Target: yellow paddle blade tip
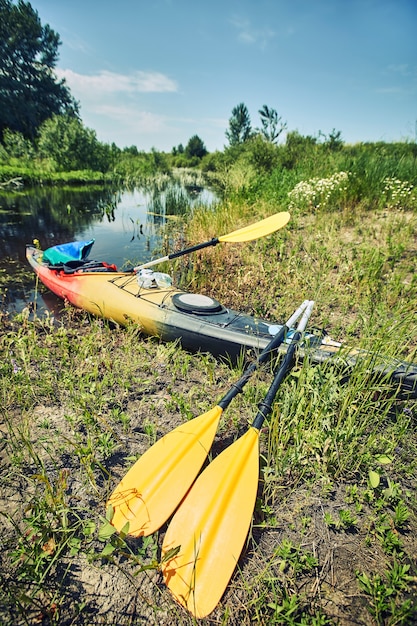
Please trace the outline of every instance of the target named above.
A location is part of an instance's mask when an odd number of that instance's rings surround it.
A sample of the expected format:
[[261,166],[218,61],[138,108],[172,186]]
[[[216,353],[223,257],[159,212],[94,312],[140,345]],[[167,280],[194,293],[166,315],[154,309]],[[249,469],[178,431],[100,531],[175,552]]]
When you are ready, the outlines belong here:
[[284,227],[290,219],[290,213],[285,211],[273,215],[258,222],[235,231],[229,234],[219,237],[219,241],[224,242],[241,242],[250,241],[271,234]]
[[121,533],[129,523],[128,534],[132,536],[147,536],[157,530],[171,515],[183,498],[203,465],[212,444],[223,409],[217,405],[203,414],[180,425],[160,439],[139,458],[122,479],[109,498],[108,502],[113,512],[109,522]]

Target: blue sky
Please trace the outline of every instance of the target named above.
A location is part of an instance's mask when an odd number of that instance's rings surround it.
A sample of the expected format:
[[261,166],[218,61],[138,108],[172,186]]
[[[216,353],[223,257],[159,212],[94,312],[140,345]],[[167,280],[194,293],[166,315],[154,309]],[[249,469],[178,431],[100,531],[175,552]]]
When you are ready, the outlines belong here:
[[85,125],[95,130],[100,141],[116,144],[120,147],[135,145],[140,149],[169,151],[180,143],[184,145],[197,133],[209,151],[222,150],[227,143],[225,135],[233,107],[242,102],[247,105],[253,128],[260,126],[259,109],[265,104],[276,110],[291,131],[296,130],[304,135],[328,134],[334,129],[341,131],[344,142],[415,140],[417,132],[417,0],[116,0],[31,0],[43,24],[47,23],[61,36],[57,73],[66,79],[72,93],[81,105],[81,116]]

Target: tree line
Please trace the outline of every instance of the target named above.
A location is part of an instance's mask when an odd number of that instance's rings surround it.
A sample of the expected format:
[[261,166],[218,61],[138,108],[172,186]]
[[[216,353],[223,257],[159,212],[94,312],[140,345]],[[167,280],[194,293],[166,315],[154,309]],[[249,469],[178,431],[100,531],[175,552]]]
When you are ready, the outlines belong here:
[[[88,169],[106,171],[114,166],[118,160],[139,157],[139,151],[133,146],[121,150],[114,143],[110,145],[99,142],[94,130],[85,128],[80,118],[80,103],[75,100],[64,80],[58,80],[55,72],[61,40],[59,35],[47,25],[43,25],[36,10],[27,2],[20,0],[16,3],[11,0],[0,0],[0,159],[4,162],[11,159],[41,160],[44,167],[54,170]],[[287,126],[275,110],[265,105],[260,110],[261,129],[252,129],[249,113],[245,104],[241,103],[233,109],[226,135],[230,147],[238,146],[257,135],[274,144]],[[172,149],[173,164],[178,165],[197,165],[208,153],[203,141],[198,135],[193,135],[185,146],[181,144]]]
[[[145,176],[157,170],[168,171],[171,167],[197,166],[207,170],[216,170],[239,158],[244,158],[260,172],[270,171],[278,165],[292,169],[297,162],[318,149],[334,153],[344,148],[341,132],[334,129],[327,135],[319,131],[316,137],[303,137],[296,131],[286,132],[285,141],[279,144],[288,125],[275,109],[264,104],[259,110],[260,125],[253,128],[248,109],[243,102],[233,108],[225,135],[228,143],[222,152],[209,154],[202,139],[194,134],[185,146],[181,144],[172,148],[171,155],[152,149],[149,153],[141,152],[134,146],[119,148],[115,143],[105,144],[98,141],[95,131],[84,126],[80,117],[80,103],[75,100],[64,80],[59,80],[55,72],[61,40],[58,34],[47,25],[42,25],[38,13],[25,1],[0,0],[0,165],[25,165],[52,172],[82,170],[117,173],[121,178],[129,178],[139,169]],[[416,144],[409,146],[415,157]],[[345,146],[346,150],[354,151],[354,147]],[[392,150],[397,150],[394,144]]]

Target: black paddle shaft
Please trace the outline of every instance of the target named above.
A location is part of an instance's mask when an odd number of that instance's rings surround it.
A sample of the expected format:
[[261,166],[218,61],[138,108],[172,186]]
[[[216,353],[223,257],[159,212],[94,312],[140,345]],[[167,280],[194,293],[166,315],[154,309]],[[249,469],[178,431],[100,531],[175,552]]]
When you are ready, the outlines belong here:
[[223,410],[227,407],[235,396],[242,392],[243,388],[248,381],[252,374],[257,368],[261,364],[271,357],[272,353],[276,351],[283,342],[288,328],[284,325],[260,354],[256,361],[252,362],[250,366],[246,370],[241,377],[231,388],[223,398],[217,403]]
[[265,419],[271,412],[274,399],[278,390],[286,375],[293,365],[294,355],[298,342],[302,336],[302,332],[296,331],[293,336],[283,361],[277,372],[271,385],[263,401],[260,403],[258,412],[252,424],[252,427],[258,430],[261,428]]
[[213,246],[217,245],[220,241],[217,237],[210,240],[182,250],[172,253],[168,255],[168,259],[171,260],[179,257],[183,255],[191,253],[197,251],[206,247]]
[[[311,312],[312,307],[314,303],[311,301],[305,300],[300,306],[280,329],[276,335],[274,335],[270,341],[257,358],[247,369],[238,381],[232,387],[226,395],[222,398],[218,404],[223,410],[229,405],[231,401],[238,393],[242,392],[244,386],[258,366],[271,358],[285,339],[287,333],[301,314],[302,318],[296,330],[301,332],[304,329]],[[285,361],[288,362],[292,357],[292,351],[290,357]],[[295,335],[299,336],[296,331]]]

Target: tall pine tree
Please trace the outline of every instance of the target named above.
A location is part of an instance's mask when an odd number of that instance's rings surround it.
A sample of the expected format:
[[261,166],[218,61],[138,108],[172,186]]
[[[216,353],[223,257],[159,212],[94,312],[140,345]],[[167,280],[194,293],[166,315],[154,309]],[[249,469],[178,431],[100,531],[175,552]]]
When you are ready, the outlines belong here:
[[244,103],[240,103],[232,109],[232,115],[229,121],[229,128],[226,132],[226,136],[229,141],[230,146],[234,146],[246,142],[250,137],[252,133],[250,117],[247,107]]

